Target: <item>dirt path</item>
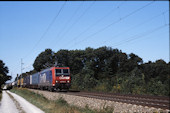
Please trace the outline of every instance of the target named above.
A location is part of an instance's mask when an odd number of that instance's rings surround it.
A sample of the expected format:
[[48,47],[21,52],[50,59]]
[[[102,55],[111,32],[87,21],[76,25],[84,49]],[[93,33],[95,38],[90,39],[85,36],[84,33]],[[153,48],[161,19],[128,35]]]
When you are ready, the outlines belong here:
[[7,93],[8,92],[4,91],[2,93],[2,98],[0,108],[0,112],[3,113],[19,113],[19,111],[16,106],[15,103]]
[[44,113],[44,112],[32,104],[30,103],[20,96],[14,93],[7,91],[3,91],[1,105],[0,104],[0,109],[1,113]]

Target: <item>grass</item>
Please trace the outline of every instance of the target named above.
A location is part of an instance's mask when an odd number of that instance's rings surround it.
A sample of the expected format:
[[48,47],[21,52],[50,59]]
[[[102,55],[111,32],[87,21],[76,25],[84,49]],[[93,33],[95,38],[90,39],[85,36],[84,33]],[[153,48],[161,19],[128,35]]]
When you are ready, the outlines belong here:
[[87,106],[84,108],[80,108],[73,105],[69,105],[66,100],[65,100],[61,97],[57,100],[54,101],[50,100],[49,100],[42,95],[38,94],[24,88],[14,88],[11,90],[10,91],[19,95],[26,99],[28,101],[47,113],[112,113],[113,111],[113,109],[108,107],[104,108],[103,110],[97,111],[91,109]]

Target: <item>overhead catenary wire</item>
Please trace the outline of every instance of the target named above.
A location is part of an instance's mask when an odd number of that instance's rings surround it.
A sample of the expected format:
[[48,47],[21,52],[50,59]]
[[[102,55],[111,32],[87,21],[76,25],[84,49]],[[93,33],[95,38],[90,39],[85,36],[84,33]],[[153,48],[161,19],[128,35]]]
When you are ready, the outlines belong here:
[[[90,10],[93,5],[94,5],[96,0],[92,2],[83,12],[74,22],[74,24],[73,22],[69,28],[68,26],[68,29],[64,32],[62,36],[61,35],[62,39],[63,39],[65,35],[69,33],[69,32],[80,20],[88,11],[89,10]],[[61,39],[61,38],[60,37],[60,39]]]
[[59,10],[56,15],[48,26],[47,28],[40,38],[33,47],[30,51],[30,52],[27,53],[26,56],[22,57],[24,58],[28,57],[33,50],[37,47],[40,42],[45,36],[51,27],[54,23],[61,12],[66,4],[66,0],[62,5],[60,9]]
[[[71,22],[73,18],[77,13],[84,2],[83,0],[78,6],[71,17],[69,18],[68,19],[68,20],[63,27],[63,30],[62,28],[56,37],[54,41],[53,39],[53,43],[56,39],[57,38],[59,38],[59,36],[63,33],[61,32],[65,32],[64,31],[67,27],[70,22]],[[60,39],[61,39],[62,38],[60,38]],[[54,44],[54,46],[55,46],[55,45]]]
[[165,12],[162,13],[164,18],[164,22],[166,25],[165,13]]
[[[129,30],[133,30],[137,28],[138,27],[140,27],[153,20],[160,16],[161,16],[169,11],[170,10],[165,10],[167,11],[163,11],[163,12],[148,19],[132,27],[131,28],[119,33],[111,38],[111,39],[104,41],[102,43],[96,44],[99,45],[104,44],[104,43],[109,42],[114,39],[124,34],[125,33],[131,31]],[[165,22],[165,24],[166,24],[166,23]]]
[[[122,4],[126,1],[122,2],[117,6],[116,5],[116,9],[115,7],[111,9],[108,13],[101,18],[100,18],[94,23],[87,28],[75,37],[71,40],[75,40],[83,34],[90,30],[90,29],[96,25],[104,19],[109,15],[113,13],[115,11],[120,8],[121,5],[124,5]],[[65,45],[67,45],[71,44],[69,43],[67,44]],[[69,40],[69,42],[70,42],[70,41]]]
[[[148,6],[155,2],[156,1],[152,1],[143,6],[135,10],[121,18],[116,21],[115,21],[110,24],[109,24],[106,26],[102,28],[96,32],[88,36],[84,39],[78,42],[80,43],[77,43],[77,45],[92,37],[93,36],[94,36],[99,33],[103,32],[103,31],[117,23],[118,23],[128,17],[143,9]],[[70,48],[74,47],[72,46],[68,47]]]
[[151,34],[152,33],[164,28],[170,25],[168,24],[170,23],[166,24],[165,24],[153,29],[149,31],[147,31],[143,33],[140,34],[140,36],[137,35],[133,37],[123,40],[116,44],[110,47],[113,47],[121,45],[134,40],[138,39]]

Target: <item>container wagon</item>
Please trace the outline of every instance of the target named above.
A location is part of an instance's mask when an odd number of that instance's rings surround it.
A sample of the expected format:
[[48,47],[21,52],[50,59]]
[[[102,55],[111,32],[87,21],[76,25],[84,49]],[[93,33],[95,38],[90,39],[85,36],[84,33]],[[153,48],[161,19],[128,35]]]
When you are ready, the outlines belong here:
[[30,76],[26,76],[25,79],[26,79],[26,83],[25,87],[28,88],[29,88],[30,84]]
[[18,79],[17,82],[17,87],[20,87],[20,79]]
[[20,84],[22,88],[23,86],[24,79],[22,77],[20,80],[21,83]]
[[32,75],[30,75],[30,88],[38,88],[39,80],[39,73],[39,72]]
[[25,76],[27,77],[24,77],[23,83],[23,87],[24,87],[28,88],[30,84],[30,76]]
[[26,77],[24,77],[23,80],[23,87],[26,87]]

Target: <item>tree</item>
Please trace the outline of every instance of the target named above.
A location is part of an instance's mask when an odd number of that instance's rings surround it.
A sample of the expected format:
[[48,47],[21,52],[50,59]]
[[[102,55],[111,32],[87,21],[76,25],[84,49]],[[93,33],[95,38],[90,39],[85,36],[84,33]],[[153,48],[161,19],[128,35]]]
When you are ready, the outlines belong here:
[[43,69],[53,66],[55,62],[55,57],[54,52],[50,49],[46,49],[45,51],[40,53],[36,58],[34,62],[33,66],[36,71],[41,71]]
[[70,52],[67,50],[63,50],[65,49],[61,50],[56,53],[55,54],[56,61],[60,64],[64,65],[65,66],[69,66]]
[[128,55],[128,59],[124,61],[122,68],[122,71],[127,72],[131,72],[135,67],[139,67],[139,65],[143,64],[143,62],[142,58],[141,58],[138,56],[132,53]]
[[11,76],[8,76],[7,74],[9,71],[7,66],[5,66],[5,62],[4,64],[2,60],[0,60],[0,89],[3,83],[4,84],[6,81],[11,79]]

